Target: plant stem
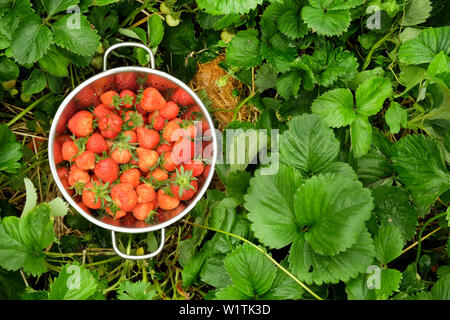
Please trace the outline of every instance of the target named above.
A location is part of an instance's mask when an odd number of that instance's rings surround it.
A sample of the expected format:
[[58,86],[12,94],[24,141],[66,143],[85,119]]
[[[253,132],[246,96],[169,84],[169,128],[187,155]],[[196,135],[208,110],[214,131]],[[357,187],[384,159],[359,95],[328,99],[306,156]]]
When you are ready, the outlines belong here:
[[87,264],[84,264],[85,267],[89,267],[102,264],[111,262],[119,260],[123,259],[122,258],[117,256],[115,257],[111,257],[111,258],[100,261],[95,262]]
[[252,246],[260,252],[280,269],[287,275],[297,283],[305,290],[318,300],[324,300],[315,293],[308,287],[285,268],[282,266],[266,252],[266,251],[250,241],[246,239],[235,234],[230,233],[225,231],[213,228],[206,226],[193,223],[186,220],[181,220],[184,222],[193,226],[213,231],[225,234],[226,235],[234,237]]
[[[438,231],[441,230],[441,227],[438,227],[438,228],[429,233],[423,237],[422,236],[421,241],[423,241]],[[409,246],[405,249],[402,251],[401,255],[405,253],[414,247],[418,244],[418,241],[416,241],[416,242]]]
[[54,94],[50,92],[36,100],[32,103],[26,108],[11,120],[5,125],[10,126],[22,118],[25,114],[31,110],[40,103],[45,100],[49,97],[53,95]]
[[426,227],[432,222],[448,214],[446,213],[448,212],[443,212],[439,214],[430,219],[426,222],[425,222],[420,231],[418,236],[417,251],[416,260],[415,262],[416,268],[420,257],[421,245],[422,235]]

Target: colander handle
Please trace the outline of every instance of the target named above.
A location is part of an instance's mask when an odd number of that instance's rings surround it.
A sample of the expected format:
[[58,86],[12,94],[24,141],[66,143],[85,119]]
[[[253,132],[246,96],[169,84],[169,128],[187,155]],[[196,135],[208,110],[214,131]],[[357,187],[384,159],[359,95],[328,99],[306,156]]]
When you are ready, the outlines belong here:
[[130,42],[126,42],[122,43],[114,44],[105,51],[103,61],[103,71],[107,71],[107,59],[110,52],[118,48],[123,47],[138,47],[143,49],[146,50],[150,57],[150,60],[151,68],[155,69],[155,60],[154,55],[150,48],[140,43]]
[[116,236],[114,231],[110,231],[112,232],[112,245],[115,252],[121,257],[125,259],[134,260],[141,260],[148,259],[152,258],[157,255],[162,251],[164,245],[165,239],[165,230],[163,227],[161,230],[161,242],[158,248],[153,252],[146,255],[142,255],[138,256],[130,255],[124,253],[119,250],[117,245]]

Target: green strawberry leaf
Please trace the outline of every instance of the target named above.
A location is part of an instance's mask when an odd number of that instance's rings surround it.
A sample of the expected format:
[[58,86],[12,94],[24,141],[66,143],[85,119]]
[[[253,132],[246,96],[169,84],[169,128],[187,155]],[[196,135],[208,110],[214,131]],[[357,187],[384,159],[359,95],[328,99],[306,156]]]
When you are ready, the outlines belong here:
[[319,254],[333,256],[344,251],[354,245],[358,239],[361,232],[365,228],[365,223],[370,217],[373,206],[372,198],[368,189],[364,189],[359,181],[351,179],[347,177],[328,174],[321,174],[311,178],[298,188],[294,198],[295,216],[297,225],[303,226],[305,234],[304,239],[310,246],[312,250]]
[[44,264],[44,256],[41,251],[52,243],[55,238],[53,223],[50,219],[50,207],[45,203],[37,206],[32,210],[24,214],[20,219],[14,216],[10,216],[3,219],[0,224],[0,266],[6,269],[15,271],[22,267],[26,273],[34,275],[39,275],[47,271],[47,269]]
[[375,115],[382,109],[384,101],[392,95],[392,86],[389,80],[385,78],[376,77],[365,81],[358,87],[355,93],[356,103],[356,109],[358,113],[367,116]]
[[440,195],[450,189],[450,174],[448,171],[439,145],[433,138],[422,135],[408,135],[400,140],[394,147],[393,161],[400,180],[410,192],[420,210],[421,216],[427,213],[432,205]]
[[352,124],[355,120],[356,115],[353,106],[353,96],[350,90],[346,89],[335,89],[326,92],[316,99],[313,103],[311,107],[312,112],[321,116],[330,127],[340,127]]
[[355,157],[358,158],[368,153],[372,143],[372,127],[367,117],[359,114],[357,114],[355,121],[351,124],[350,128],[351,148]]
[[409,194],[397,186],[380,186],[372,190],[372,195],[374,198],[374,202],[375,206],[373,218],[377,220],[377,224],[384,225],[391,224],[396,227],[401,234],[403,239],[411,240],[416,232],[418,213],[415,207],[410,203]]
[[264,63],[258,70],[255,76],[255,84],[258,89],[259,92],[261,92],[268,89],[275,88],[278,75],[278,72],[271,67],[268,63]]
[[[279,300],[294,299],[296,300],[301,298],[305,291],[302,287],[284,272],[279,268],[277,268],[277,273],[275,278],[270,289],[259,299],[264,300]],[[288,262],[285,258],[280,264],[287,269],[288,267]]]
[[224,262],[226,270],[230,276],[234,287],[248,297],[258,297],[263,295],[268,291],[269,291],[276,277],[276,266],[260,252],[255,248],[249,245],[242,245],[227,255],[227,256]]
[[360,235],[356,244],[347,250],[339,254],[333,256],[321,255],[314,252],[309,244],[305,239],[304,234],[300,233],[292,245],[289,256],[289,262],[290,270],[297,276],[299,280],[304,281],[309,284],[314,283],[318,285],[325,283],[337,283],[341,280],[347,282],[351,278],[355,278],[359,273],[366,272],[368,266],[372,263],[375,253],[372,239],[367,231],[363,231]]
[[339,80],[348,81],[354,78],[357,71],[358,65],[357,60],[351,52],[344,50],[340,47],[336,48],[329,42],[326,42],[324,46],[320,46],[311,56],[307,55],[303,55],[302,58],[303,63],[308,66],[312,73],[314,82],[326,87],[330,86]]
[[1,82],[8,81],[13,79],[17,79],[19,75],[19,68],[12,60],[7,58],[7,57],[2,56],[1,58],[0,56],[0,80]]
[[21,168],[21,164],[19,161],[22,157],[22,147],[21,143],[17,142],[14,133],[10,130],[8,126],[4,125],[0,125],[0,144],[2,147],[2,152],[0,152],[0,172],[4,172],[8,173],[13,174],[17,173],[18,169]]
[[276,87],[277,91],[283,98],[288,99],[292,96],[296,98],[299,90],[302,79],[300,73],[296,71],[291,71],[281,75],[276,81]]
[[249,30],[240,31],[234,36],[226,50],[226,60],[229,64],[234,66],[249,67],[254,67],[260,64],[262,59],[261,54],[261,45],[257,37],[257,31],[249,29]]
[[251,228],[255,232],[255,236],[266,245],[273,248],[281,248],[292,242],[295,238],[298,232],[298,228],[295,222],[294,196],[298,186],[302,183],[301,174],[294,168],[280,164],[278,172],[273,175],[261,175],[261,169],[256,170],[254,178],[250,179],[250,184],[247,193],[244,197],[245,202],[244,206],[249,212],[248,217],[252,222]]
[[70,61],[69,58],[64,55],[56,46],[52,45],[44,56],[39,59],[39,64],[42,70],[47,71],[51,74],[56,76],[63,77],[68,76],[68,66]]
[[25,204],[22,211],[22,215],[26,214],[29,212],[36,206],[37,202],[37,193],[32,181],[28,178],[24,178],[24,182],[26,193],[26,199]]
[[240,14],[248,13],[251,10],[256,8],[258,4],[262,4],[262,0],[196,0],[198,7],[203,11],[209,14],[214,15],[221,15],[233,13]]
[[[240,300],[257,299],[268,300],[291,299],[299,299],[304,292],[303,288],[296,283],[280,269],[276,268],[272,262],[254,247],[246,244],[240,246],[226,256],[225,261],[226,272],[228,273],[232,283],[217,292],[216,299],[236,299]],[[281,263],[287,267],[285,261]]]
[[431,290],[431,295],[433,296],[434,300],[450,300],[450,275],[447,275],[447,276],[440,278],[435,284]]
[[69,7],[74,6],[78,4],[80,0],[42,0],[42,3],[46,12],[50,16],[54,15],[54,14],[62,11],[66,11]]
[[402,273],[399,271],[395,269],[391,269],[383,268],[382,270],[381,268],[380,279],[380,288],[375,290],[378,294],[380,296],[387,297],[391,296],[394,292],[398,292],[402,278]]
[[389,127],[392,134],[397,134],[400,130],[400,128],[406,128],[408,115],[407,111],[399,104],[395,102],[391,102],[391,104],[385,114],[385,120]]
[[297,55],[297,50],[292,42],[280,33],[276,33],[271,36],[262,42],[261,49],[262,57],[266,59],[268,63],[272,66],[279,72],[283,73],[289,70],[293,61]]
[[302,18],[311,29],[321,35],[330,36],[339,35],[346,31],[350,25],[351,17],[349,9],[354,7],[362,3],[362,0],[347,1],[343,0],[338,1],[322,0],[309,0],[309,5],[303,7],[302,14]]
[[401,254],[405,241],[402,236],[399,230],[392,224],[384,224],[379,228],[378,232],[374,238],[374,243],[376,251],[376,257],[381,263],[385,265],[397,258]]
[[118,300],[152,300],[157,294],[156,290],[152,288],[152,286],[147,282],[138,281],[136,282],[126,281],[122,281],[117,291],[118,293]]
[[45,88],[47,84],[47,80],[45,74],[42,70],[38,69],[34,69],[27,80],[25,80],[22,84],[22,92],[29,95],[35,94],[41,92]]
[[[100,43],[98,34],[92,28],[85,15],[79,15],[79,21],[73,19],[72,15],[65,15],[52,25],[54,42],[60,46],[69,50],[74,53],[85,56],[91,55],[95,53]],[[80,25],[77,25],[78,21]]]
[[159,16],[159,15],[154,14],[149,18],[148,23],[148,33],[149,43],[150,47],[157,47],[161,42],[163,38],[164,34],[164,26],[162,22],[162,20]]
[[422,23],[426,21],[430,16],[432,9],[431,0],[412,0],[408,2],[408,3],[405,9],[405,14],[402,23],[403,26],[414,26]]
[[307,114],[294,117],[288,124],[290,129],[285,131],[280,137],[280,157],[282,161],[300,170],[304,174],[313,174],[321,172],[332,163],[336,159],[339,152],[339,141],[335,138],[332,130],[326,126],[325,122],[315,115]]
[[308,29],[306,25],[303,21],[299,10],[287,10],[278,18],[278,28],[283,34],[292,39],[296,39],[304,37],[308,33]]
[[50,286],[49,294],[48,296],[49,300],[85,300],[92,296],[96,292],[98,284],[97,281],[91,272],[83,266],[75,262],[76,263],[65,264],[58,276]]
[[420,64],[429,63],[443,50],[447,56],[450,52],[450,26],[444,26],[446,27],[434,28],[429,28],[425,29],[415,38],[407,41],[402,44],[399,49],[398,55],[400,63],[417,65]]
[[35,14],[31,14],[21,18],[26,20],[26,23],[20,23],[16,30],[13,32],[11,47],[13,57],[19,64],[24,65],[30,64],[35,62],[45,54],[49,48],[52,42],[52,33],[48,27],[42,23],[40,17]]
[[216,292],[215,297],[216,300],[247,300],[252,299],[240,291],[235,287],[236,286],[231,285],[230,286],[223,288]]
[[56,198],[55,198],[49,202],[48,203],[51,209],[51,213],[52,217],[62,217],[66,215],[68,211],[69,207],[67,203],[62,199],[58,197]]

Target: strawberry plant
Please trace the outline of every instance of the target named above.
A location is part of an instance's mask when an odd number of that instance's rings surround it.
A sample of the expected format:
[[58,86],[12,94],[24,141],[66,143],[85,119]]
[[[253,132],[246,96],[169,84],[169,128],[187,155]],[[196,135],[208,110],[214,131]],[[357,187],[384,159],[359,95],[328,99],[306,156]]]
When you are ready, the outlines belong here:
[[[61,1],[1,0],[0,5],[0,146],[0,299],[237,300],[263,299],[268,300],[449,300],[450,152],[450,28],[447,21],[448,1],[428,0],[170,0],[158,1],[79,0]],[[163,251],[152,259],[134,261],[120,258],[112,248],[110,232],[89,222],[63,199],[49,166],[47,141],[55,113],[66,96],[82,82],[102,71],[104,49],[126,40],[141,43],[154,52],[156,69],[169,73],[189,85],[203,102],[224,139],[219,140],[219,159],[210,188],[186,217],[165,229]],[[149,77],[145,85],[131,72],[116,76],[114,89],[87,90],[77,96],[77,104],[87,107],[68,119],[68,134],[58,136],[55,159],[58,177],[67,192],[85,212],[101,212],[103,223],[130,225],[138,221],[149,226],[181,212],[195,195],[211,168],[204,153],[197,153],[197,136],[209,129],[191,95],[167,80]],[[117,245],[122,252],[139,256],[156,250],[161,240],[158,233],[117,234]],[[130,65],[149,67],[151,58],[143,48],[122,47],[109,54],[108,68]],[[186,150],[196,151],[192,161],[186,164]],[[202,141],[204,151],[212,146]]]

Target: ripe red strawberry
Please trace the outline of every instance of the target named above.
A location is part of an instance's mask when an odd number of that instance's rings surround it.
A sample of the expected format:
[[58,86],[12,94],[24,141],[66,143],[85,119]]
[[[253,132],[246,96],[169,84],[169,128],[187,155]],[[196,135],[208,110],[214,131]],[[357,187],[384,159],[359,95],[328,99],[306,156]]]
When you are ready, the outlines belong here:
[[202,174],[203,179],[204,178],[207,178],[209,174],[211,166],[212,165],[206,165]]
[[149,184],[143,183],[145,184],[141,184],[136,188],[137,198],[137,202],[140,203],[152,202],[154,201],[156,197],[156,193],[153,187]]
[[155,112],[150,113],[148,117],[148,121],[149,123],[153,128],[155,130],[159,131],[163,129],[166,123],[165,122],[165,118],[164,118],[161,116],[160,116],[158,111],[153,111]]
[[119,164],[124,164],[129,162],[132,157],[132,152],[131,154],[130,150],[119,147],[117,148],[113,148],[113,149],[110,155],[113,160]]
[[187,137],[193,139],[197,138],[199,132],[201,132],[201,122],[194,122],[196,123],[188,124],[185,128],[187,135]]
[[91,212],[91,210],[82,202],[77,202],[77,205],[85,212],[90,214]]
[[128,109],[132,107],[135,104],[136,100],[135,94],[133,91],[129,90],[124,90],[120,92],[120,95],[119,95],[122,101],[122,105],[123,107]]
[[109,158],[105,158],[97,162],[96,167],[95,165],[94,171],[95,175],[102,181],[106,183],[107,182],[111,183],[115,181],[118,177],[119,173],[119,166],[113,159]]
[[176,103],[172,101],[168,101],[165,105],[160,111],[159,109],[159,115],[166,119],[171,120],[175,119],[178,115],[179,111],[179,108]]
[[146,220],[153,212],[154,207],[153,204],[154,203],[148,202],[146,203],[141,203],[137,204],[133,211],[133,215],[137,220],[142,221]]
[[130,130],[136,130],[136,128],[143,127],[144,125],[144,117],[139,112],[130,110],[125,112],[125,116],[124,121],[125,129]]
[[119,91],[126,90],[126,89],[135,91],[138,87],[136,73],[132,72],[123,72],[121,73],[117,73],[115,76],[115,88]]
[[95,92],[95,94],[99,97],[104,93],[110,90],[113,90],[115,82],[115,75],[113,74],[111,75],[105,76],[95,81],[91,84]]
[[174,142],[178,140],[182,135],[182,131],[179,130],[181,129],[180,125],[182,121],[178,118],[175,118],[167,123],[163,131],[163,138],[168,142]]
[[78,112],[68,120],[68,127],[69,129],[75,136],[80,137],[84,137],[90,135],[93,131],[93,114],[90,112],[86,110],[82,110]]
[[98,97],[95,93],[95,91],[93,87],[89,85],[89,86],[83,88],[80,92],[75,95],[74,100],[78,106],[80,108],[84,108],[92,105],[96,105],[100,102]]
[[101,221],[107,224],[119,227],[123,226],[122,225],[122,221],[119,219],[114,219],[113,217],[105,215],[101,219]]
[[164,210],[170,210],[174,209],[180,204],[180,200],[166,193],[170,191],[165,189],[159,189],[157,193],[157,201],[160,208]]
[[160,168],[156,168],[146,176],[148,177],[146,178],[153,178],[155,182],[156,181],[161,182],[167,180],[169,177],[167,173],[168,172],[166,172]]
[[147,80],[147,85],[148,85],[155,88],[160,91],[165,91],[169,89],[173,89],[177,88],[178,85],[171,81],[167,79],[157,75],[153,74],[149,74]]
[[173,146],[173,144],[169,143],[163,143],[159,145],[158,145],[156,149],[156,150],[160,155],[166,152],[168,152],[172,150]]
[[163,154],[163,167],[165,170],[170,172],[175,170],[177,165],[178,164],[173,161],[173,156],[171,152],[167,152]]
[[68,182],[71,187],[74,187],[78,194],[81,194],[82,190],[86,183],[90,182],[90,176],[88,172],[79,168],[75,165],[73,165],[70,170],[70,172],[68,178]]
[[123,120],[117,115],[111,112],[110,112],[100,119],[98,123],[98,126],[101,131],[102,135],[107,138],[112,139],[116,138],[119,133],[121,132],[122,128]]
[[111,158],[115,161],[120,164],[124,164],[129,162],[131,160],[132,156],[131,150],[135,148],[129,141],[132,137],[128,135],[126,135],[122,132],[118,137],[113,144],[111,148]]
[[190,94],[180,87],[175,90],[170,98],[173,101],[179,105],[183,106],[187,106],[195,104],[195,102],[193,98],[192,98]]
[[152,149],[156,147],[158,145],[160,137],[158,132],[152,129],[150,129],[143,127],[141,127],[137,129],[137,137],[139,145],[139,147],[147,149]]
[[137,137],[137,136],[136,132],[131,130],[126,130],[128,131],[123,131],[124,135],[130,138],[128,138],[129,140],[127,141],[131,144],[136,143],[138,142]]
[[135,168],[131,168],[129,169],[124,171],[120,176],[120,182],[123,183],[128,183],[132,185],[136,188],[140,185],[140,180],[141,174],[139,169]]
[[107,151],[108,147],[106,142],[104,138],[101,134],[97,133],[93,133],[88,139],[86,143],[86,150],[94,152],[96,154],[102,154],[102,153]]
[[91,151],[88,150],[83,152],[80,155],[75,158],[75,163],[77,167],[83,170],[90,170],[94,169],[96,160],[95,157],[95,153]]
[[184,203],[180,203],[178,206],[173,209],[164,211],[157,214],[156,217],[158,220],[156,221],[161,222],[166,221],[176,216],[184,210],[185,210],[186,206]]
[[114,204],[115,204],[122,210],[126,212],[132,212],[135,207],[137,203],[137,195],[132,185],[127,183],[120,183],[115,185],[111,189],[111,198]]
[[106,202],[105,198],[108,196],[108,186],[105,185],[97,181],[89,181],[85,186],[82,193],[82,201],[88,208],[93,209],[98,209],[102,207]]
[[68,140],[63,143],[61,149],[62,158],[67,161],[73,161],[79,151],[79,149],[76,143],[72,140]]
[[120,98],[119,94],[115,91],[113,90],[109,90],[111,91],[107,91],[100,95],[100,99],[103,105],[107,108],[111,109],[111,110],[115,109],[119,109],[120,105]]
[[120,219],[121,218],[125,216],[126,216],[126,212],[117,208],[111,208],[115,206],[114,205],[110,206],[109,206],[105,209],[108,214],[113,217],[114,220]]
[[194,196],[197,191],[198,187],[197,178],[192,177],[192,172],[188,171],[184,171],[181,167],[179,171],[178,168],[175,173],[172,175],[170,180],[171,182],[170,190],[175,197],[180,200],[189,200]]
[[69,169],[66,167],[58,167],[57,170],[57,174],[60,179],[68,178],[69,174]]
[[155,150],[151,150],[143,148],[137,148],[136,150],[138,157],[138,164],[139,168],[142,172],[146,173],[153,169],[153,167],[157,164],[159,155]]
[[64,161],[64,159],[62,155],[62,143],[56,139],[54,140],[53,149],[53,156],[55,164],[57,165],[63,161]]
[[172,150],[172,161],[177,164],[190,162],[190,160],[194,157],[195,153],[195,146],[194,142],[186,138],[181,138],[179,141],[175,142],[174,146]]
[[111,110],[103,105],[104,104],[98,104],[93,110],[92,112],[94,116],[94,118],[98,120],[100,119],[110,112],[111,112]]
[[181,164],[178,168],[178,170],[181,170],[181,167],[183,167],[184,171],[192,171],[192,175],[193,177],[197,177],[201,175],[203,172],[205,167],[202,162],[197,160],[193,160],[193,161],[187,163]]
[[68,182],[68,178],[67,177],[65,178],[60,178],[60,180],[64,188],[71,197],[74,195],[75,191],[74,189],[70,188],[70,186]]
[[152,87],[147,87],[143,92],[142,98],[140,102],[140,107],[145,110],[149,112],[162,109],[166,103],[165,99],[163,97],[157,89]]

